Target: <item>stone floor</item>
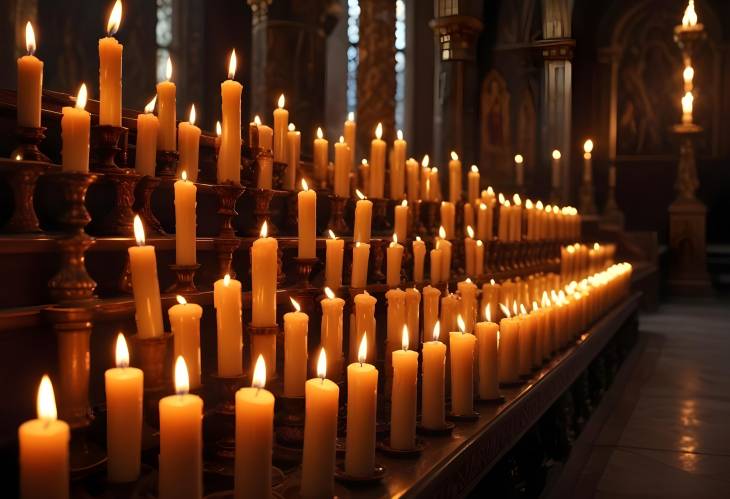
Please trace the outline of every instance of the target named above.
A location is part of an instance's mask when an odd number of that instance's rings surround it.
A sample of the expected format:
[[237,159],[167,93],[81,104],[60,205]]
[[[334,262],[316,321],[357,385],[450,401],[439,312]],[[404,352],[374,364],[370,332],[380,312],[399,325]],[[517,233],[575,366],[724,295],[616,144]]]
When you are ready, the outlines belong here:
[[641,316],[641,341],[578,440],[558,480],[544,495],[553,498],[607,499],[644,498],[730,498],[730,300],[724,298],[710,301],[664,303],[656,314]]

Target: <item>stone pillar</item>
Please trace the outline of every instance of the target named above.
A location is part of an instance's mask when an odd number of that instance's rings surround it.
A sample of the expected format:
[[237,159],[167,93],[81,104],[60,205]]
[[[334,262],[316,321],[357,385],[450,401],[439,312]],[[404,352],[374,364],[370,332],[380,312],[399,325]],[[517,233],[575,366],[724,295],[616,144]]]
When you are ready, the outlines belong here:
[[599,61],[604,64],[609,65],[609,89],[610,93],[608,115],[608,155],[609,163],[607,196],[602,218],[601,225],[608,228],[623,229],[624,223],[624,216],[617,203],[615,195],[617,170],[616,163],[618,116],[618,81],[620,49],[612,47],[599,50]]

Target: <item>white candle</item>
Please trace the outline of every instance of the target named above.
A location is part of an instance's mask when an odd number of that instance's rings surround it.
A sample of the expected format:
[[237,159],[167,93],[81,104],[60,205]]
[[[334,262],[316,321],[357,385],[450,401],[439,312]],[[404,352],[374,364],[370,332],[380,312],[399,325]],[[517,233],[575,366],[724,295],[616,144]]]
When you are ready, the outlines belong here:
[[524,159],[522,155],[518,154],[514,156],[515,173],[516,185],[519,187],[523,187],[524,183]]
[[274,161],[284,163],[287,159],[287,143],[286,138],[287,134],[289,113],[287,109],[284,108],[285,104],[285,98],[283,94],[281,94],[277,102],[277,109],[275,109],[273,113],[274,123],[274,142],[273,147]]
[[173,151],[177,150],[176,137],[175,133],[176,129],[176,85],[171,81],[172,73],[172,63],[170,58],[168,57],[166,65],[166,80],[158,83],[156,87],[158,99],[158,110],[160,125],[157,144],[158,150],[169,151]]
[[314,174],[315,178],[321,186],[326,180],[327,176],[327,168],[329,160],[328,157],[328,141],[323,138],[323,133],[321,127],[318,127],[316,133],[316,137],[313,142],[313,154]]
[[344,141],[344,137],[341,136],[339,142],[335,143],[334,147],[335,151],[334,180],[334,195],[341,197],[348,197],[350,192],[349,179],[351,160],[351,153],[348,144]]
[[195,265],[197,262],[196,249],[196,224],[197,188],[194,183],[188,180],[187,173],[184,169],[181,175],[181,180],[176,181],[174,185],[175,225],[176,259],[176,265],[184,266]]
[[404,248],[401,244],[398,244],[398,238],[396,234],[393,234],[393,240],[386,250],[386,256],[387,260],[386,264],[387,268],[386,279],[386,284],[390,287],[395,287],[399,285],[401,280],[400,276],[402,265],[402,260]]
[[368,266],[370,249],[370,245],[366,243],[356,242],[353,247],[352,260],[352,266],[350,288],[363,288],[367,285]]
[[449,165],[449,201],[452,203],[456,203],[461,200],[462,184],[461,175],[462,175],[461,171],[462,165],[458,155],[455,151],[451,151]]
[[328,365],[326,369],[330,372],[333,379],[339,379],[341,375],[342,362],[344,354],[343,349],[343,316],[344,300],[335,296],[334,292],[326,286],[324,290],[326,297],[321,301],[322,315],[320,336],[323,348],[331,353],[327,358]]
[[353,239],[355,242],[368,243],[370,242],[371,229],[372,211],[373,203],[367,199],[365,197],[359,190],[355,190],[359,199],[356,204],[355,213],[355,217],[353,235]]
[[203,312],[202,306],[192,303],[187,303],[184,297],[177,295],[177,304],[168,309],[168,314],[174,341],[174,358],[180,356],[184,358],[188,369],[190,386],[195,389],[201,385],[200,323]]
[[179,171],[186,171],[190,180],[194,182],[197,181],[199,165],[199,142],[201,134],[200,128],[195,125],[196,117],[195,106],[192,104],[189,115],[189,120],[186,122],[181,122],[178,127],[178,144],[179,156],[178,167]]
[[478,322],[476,325],[476,333],[478,349],[479,383],[479,397],[483,400],[492,400],[496,399],[500,396],[499,387],[499,379],[498,375],[499,371],[498,357],[499,343],[499,327],[496,323],[492,322],[491,305],[487,304],[485,311],[486,322]]
[[353,330],[350,343],[351,348],[350,359],[353,361],[358,358],[358,353],[355,349],[359,343],[357,339],[365,335],[370,346],[367,350],[367,355],[366,359],[372,363],[377,359],[376,336],[376,327],[375,310],[377,299],[366,291],[355,296],[354,301],[355,308],[354,313],[354,321],[355,327]]
[[415,445],[417,398],[418,352],[408,350],[409,344],[409,334],[408,327],[404,326],[402,332],[402,350],[396,350],[392,352],[393,377],[391,400],[391,413],[390,446],[395,449],[406,450],[413,449]]
[[399,200],[405,198],[405,168],[407,143],[403,138],[403,132],[398,130],[396,139],[393,143],[391,171],[389,178],[391,199]]
[[427,284],[423,289],[422,293],[423,297],[423,325],[424,339],[429,331],[433,332],[439,317],[439,303],[441,295],[441,291],[437,288]]
[[145,245],[145,235],[141,220],[137,214],[134,219],[134,229],[137,246],[129,247],[128,251],[132,283],[132,288],[135,301],[135,316],[139,337],[143,339],[162,336],[164,331],[163,327],[159,285],[157,274],[157,264],[154,246]]
[[443,201],[440,206],[441,225],[445,231],[445,239],[454,239],[455,235],[455,206],[453,202],[449,202]]
[[[432,341],[423,343],[422,388],[422,426],[429,429],[440,429],[445,427],[445,377],[446,345],[439,340],[440,327],[437,320],[432,330]],[[424,297],[427,290],[424,289]]]
[[85,110],[87,99],[87,90],[85,84],[81,84],[74,107],[66,106],[62,108],[61,130],[62,140],[62,172],[88,172],[89,168],[90,113]]
[[316,258],[316,206],[317,196],[315,190],[310,190],[305,179],[301,179],[302,190],[298,194],[298,258]]
[[222,110],[222,132],[217,164],[217,180],[219,184],[227,183],[240,184],[241,154],[241,109],[242,85],[234,80],[237,62],[235,50],[233,50],[229,60],[228,79],[221,84]]
[[217,331],[218,375],[224,377],[240,376],[243,372],[242,362],[243,356],[242,322],[241,299],[241,282],[231,278],[227,273],[224,278],[217,280],[214,284],[214,307],[216,311]]
[[400,241],[407,241],[408,213],[409,209],[407,200],[403,200],[400,204],[394,207],[394,231]]
[[344,240],[337,238],[333,231],[329,230],[329,237],[326,241],[326,252],[325,285],[335,290],[341,286],[342,282],[342,272],[344,248]]
[[420,199],[419,184],[419,175],[420,175],[418,162],[414,158],[409,158],[406,162],[407,193],[407,200],[412,203],[416,202]]
[[25,32],[27,55],[20,57],[17,62],[17,120],[18,126],[39,128],[41,124],[41,99],[43,83],[43,62],[34,56],[36,45],[35,35],[30,21],[27,21]]
[[114,37],[120,25],[122,14],[122,5],[121,0],[116,0],[107,24],[107,36],[99,40],[99,84],[100,88],[99,119],[99,125],[121,126],[122,94],[122,58],[123,46]]
[[358,356],[358,361],[349,365],[347,370],[348,382],[345,470],[349,475],[364,477],[372,475],[374,469],[375,459],[377,396],[378,370],[371,364],[365,363],[368,353],[368,340],[367,335],[362,335],[362,339],[359,343]]
[[413,280],[417,283],[423,282],[424,278],[424,263],[426,251],[425,244],[418,235],[412,243],[413,265]]
[[561,154],[559,150],[556,149],[552,151],[551,176],[551,186],[554,188],[558,188],[560,185],[561,169],[560,158],[561,160]]
[[386,143],[382,139],[382,124],[378,123],[375,132],[375,138],[371,141],[370,166],[370,185],[369,196],[373,198],[384,198],[385,166]]
[[473,414],[474,382],[474,353],[476,341],[476,337],[469,333],[465,333],[463,320],[458,316],[459,331],[450,332],[451,378],[452,413],[456,415],[469,416]]
[[470,170],[468,174],[468,203],[475,203],[476,200],[479,199],[480,193],[480,175],[478,167],[476,165],[472,165]]
[[156,160],[157,143],[159,124],[159,120],[153,113],[157,98],[156,96],[144,107],[144,113],[137,115],[137,136],[135,150],[135,170],[139,175],[155,176]]
[[356,146],[356,133],[357,125],[355,120],[354,113],[349,112],[346,120],[344,124],[343,136],[345,141],[349,147],[351,156],[350,160],[350,164],[354,164],[355,160]]

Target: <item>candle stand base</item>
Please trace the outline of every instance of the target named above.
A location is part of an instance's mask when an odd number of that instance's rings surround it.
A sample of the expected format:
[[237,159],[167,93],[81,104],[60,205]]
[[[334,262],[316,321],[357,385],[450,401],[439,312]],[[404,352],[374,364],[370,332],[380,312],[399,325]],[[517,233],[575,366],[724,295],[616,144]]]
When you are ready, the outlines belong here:
[[17,146],[10,155],[10,159],[19,160],[45,162],[50,162],[49,158],[39,150],[39,146],[45,138],[46,127],[16,127]]
[[580,215],[596,215],[598,211],[597,208],[594,195],[594,189],[591,182],[585,182],[580,186],[579,193],[580,201],[579,205]]
[[288,456],[295,450],[294,454],[301,457],[301,449],[303,448],[304,436],[304,424],[305,402],[304,397],[278,397],[279,407],[275,417],[275,439],[277,443],[284,447],[284,454]]
[[387,216],[388,199],[378,198],[370,198],[373,204],[372,221],[372,227],[373,233],[384,234],[389,234],[392,230],[392,226]]
[[197,292],[198,290],[194,282],[195,273],[202,266],[199,264],[192,265],[171,265],[168,267],[176,273],[176,282],[166,290],[167,293],[188,294]]
[[455,424],[451,422],[447,421],[442,428],[428,428],[419,423],[417,426],[417,433],[426,436],[447,436],[451,434],[455,428]]
[[91,129],[92,141],[92,170],[96,172],[104,172],[110,170],[114,170],[119,168],[116,162],[116,157],[122,150],[119,146],[121,136],[128,131],[125,127],[108,125],[96,125]]
[[89,428],[72,430],[69,446],[69,467],[71,479],[76,480],[82,479],[91,474],[99,470],[107,461],[107,456],[106,451],[93,440],[93,436],[89,434]]
[[350,230],[345,221],[345,206],[348,198],[341,197],[334,195],[329,196],[330,202],[330,216],[327,225],[327,229],[323,235],[325,236],[329,236],[328,231],[330,230],[339,236],[346,234]]
[[339,462],[336,464],[335,475],[335,479],[340,482],[347,485],[365,485],[378,483],[386,477],[386,468],[378,463],[375,463],[374,468],[371,475],[365,476],[356,476],[348,474],[345,470],[344,462]]
[[379,283],[385,281],[385,275],[382,270],[386,251],[387,241],[380,239],[371,239],[370,243],[371,247],[370,261],[373,263],[369,265],[369,276],[368,283]]
[[432,201],[422,201],[421,204],[425,206],[425,225],[424,229],[422,233],[427,235],[434,236],[438,235],[439,224],[437,224],[438,202]]
[[256,218],[256,225],[248,230],[249,235],[254,236],[259,236],[262,226],[266,221],[268,236],[270,237],[276,235],[278,232],[278,228],[272,223],[271,218],[272,212],[270,206],[273,195],[273,191],[269,189],[256,189],[253,191],[254,201],[254,208],[253,212]]
[[135,351],[134,357],[136,366],[144,372],[144,413],[149,424],[154,427],[159,427],[159,411],[158,404],[170,384],[171,378],[168,374],[169,345],[172,339],[172,334],[164,333],[161,337],[141,338],[137,334],[128,338]]
[[230,239],[218,238],[214,240],[215,249],[216,249],[219,272],[219,277],[222,278],[227,274],[232,278],[236,278],[236,273],[232,265],[233,255],[236,250],[240,245],[240,241],[236,238]]
[[280,189],[291,190],[295,187],[286,185],[285,178],[285,173],[289,165],[285,162],[274,161],[272,168],[272,185]]
[[317,258],[300,258],[298,257],[294,259],[297,269],[296,274],[298,280],[294,283],[297,287],[304,288],[308,288],[312,287],[310,280],[314,266],[318,263],[319,259]]
[[221,376],[217,374],[211,376],[214,386],[215,384],[217,395],[217,403],[214,410],[220,420],[220,424],[216,424],[216,430],[219,434],[216,443],[216,456],[223,459],[230,460],[234,459],[235,455],[235,396],[237,391],[244,386],[246,379],[245,375],[231,376]]
[[378,442],[377,449],[390,457],[399,458],[418,458],[423,451],[426,444],[424,440],[420,438],[416,438],[414,447],[411,449],[396,449],[390,446],[390,438],[388,437]]
[[468,414],[456,414],[449,412],[446,417],[451,421],[458,422],[472,422],[477,421],[480,417],[479,412],[475,411]]
[[151,196],[155,189],[162,183],[160,178],[145,175],[141,178],[135,189],[133,211],[138,213],[144,223],[147,233],[154,233],[165,236],[165,232],[161,224],[154,214],[151,207]]
[[7,179],[13,194],[13,210],[10,218],[2,229],[6,233],[36,233],[41,231],[34,207],[34,194],[37,181],[40,175],[51,169],[51,164],[38,161],[25,161],[2,159],[0,163],[0,174],[4,174]]
[[166,151],[158,150],[156,154],[156,169],[155,173],[156,177],[167,178],[177,178],[177,164],[179,156],[178,151]]
[[134,236],[133,223],[135,213],[133,209],[135,187],[140,177],[134,170],[114,167],[114,169],[106,169],[100,177],[100,182],[108,183],[112,185],[115,191],[115,201],[111,210],[100,223],[92,223],[90,229],[95,233],[113,236]]
[[[283,372],[283,332],[278,325],[270,326],[256,326],[249,324],[245,327],[251,339],[250,344],[251,365],[252,373],[257,359],[257,353],[263,354],[267,365],[267,373],[266,377],[269,388],[275,395],[280,395],[279,385],[274,382],[279,380],[279,373]],[[273,350],[266,351],[262,351],[256,346],[257,340],[262,340],[267,337],[274,337],[273,345],[266,345],[270,348],[273,346]],[[267,353],[275,357],[273,365],[270,358],[267,358]],[[272,371],[271,365],[276,366]]]

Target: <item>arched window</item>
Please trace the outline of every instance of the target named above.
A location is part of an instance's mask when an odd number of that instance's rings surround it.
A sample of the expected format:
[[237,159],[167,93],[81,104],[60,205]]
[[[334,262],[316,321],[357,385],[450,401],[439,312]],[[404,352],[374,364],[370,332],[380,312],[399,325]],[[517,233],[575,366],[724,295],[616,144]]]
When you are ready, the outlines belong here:
[[174,0],[156,0],[156,63],[156,75],[157,81],[162,81],[166,80],[166,62],[170,54],[173,41],[173,4]]

